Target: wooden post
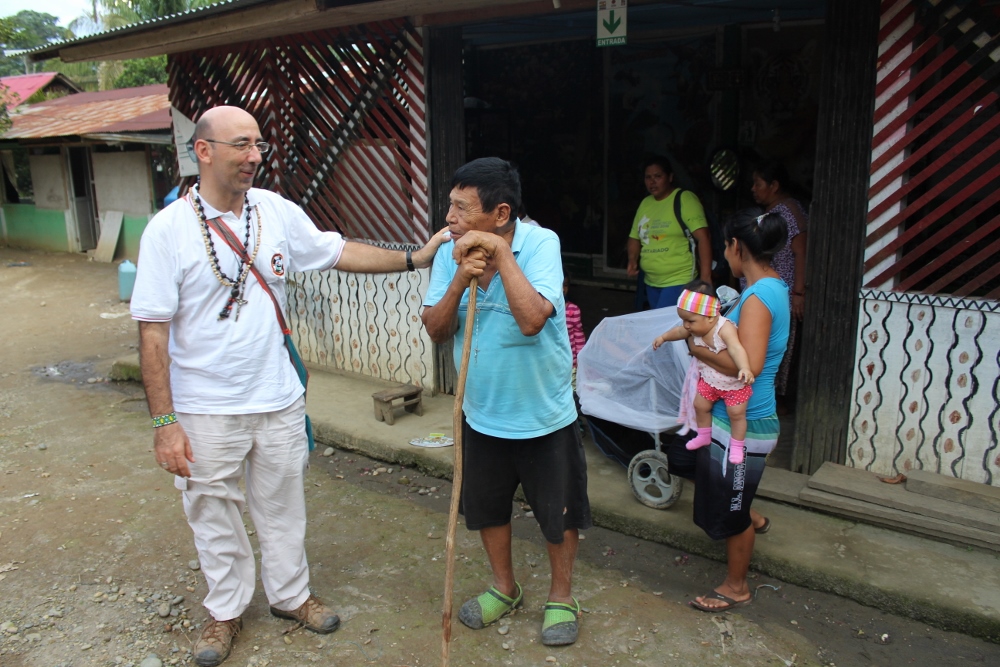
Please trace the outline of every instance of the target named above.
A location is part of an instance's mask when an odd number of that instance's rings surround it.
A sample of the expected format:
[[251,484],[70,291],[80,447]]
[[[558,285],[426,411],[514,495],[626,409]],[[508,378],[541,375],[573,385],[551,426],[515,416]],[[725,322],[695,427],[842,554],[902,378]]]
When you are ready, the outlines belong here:
[[843,462],[849,427],[859,304],[867,220],[880,3],[867,0],[828,0],[824,42],[824,65],[819,110],[814,195],[810,220],[806,272],[806,316],[804,321],[792,471],[812,474],[826,461]]
[[[425,58],[427,97],[427,137],[430,168],[429,172],[430,224],[432,233],[446,225],[451,176],[465,161],[464,102],[462,68],[462,28],[458,27],[428,28],[425,33]],[[435,390],[450,394],[455,391],[456,375],[453,359],[453,341],[435,346]]]
[[462,423],[464,396],[475,316],[478,285],[478,279],[473,277],[470,284],[466,324],[464,334],[461,362],[455,396],[453,411],[454,450],[453,483],[451,495],[449,517],[446,534],[446,571],[442,618],[442,667],[448,667],[452,624],[454,569],[454,555],[459,505],[462,487],[463,459]]

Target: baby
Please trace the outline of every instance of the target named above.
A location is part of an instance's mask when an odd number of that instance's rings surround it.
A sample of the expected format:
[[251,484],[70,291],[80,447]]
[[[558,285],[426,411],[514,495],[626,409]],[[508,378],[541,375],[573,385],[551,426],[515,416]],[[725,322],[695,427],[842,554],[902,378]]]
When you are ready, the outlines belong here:
[[740,343],[736,326],[720,314],[720,302],[707,283],[697,280],[685,286],[678,301],[678,314],[683,323],[665,332],[652,343],[655,351],[665,342],[683,340],[692,337],[695,345],[706,347],[716,353],[727,349],[738,370],[737,377],[730,377],[703,362],[695,360],[699,376],[694,404],[697,426],[697,436],[686,444],[686,449],[693,450],[711,443],[713,403],[724,399],[730,421],[731,433],[728,461],[736,466],[743,462],[747,427],[746,405],[752,394],[751,384],[754,380],[745,348]]

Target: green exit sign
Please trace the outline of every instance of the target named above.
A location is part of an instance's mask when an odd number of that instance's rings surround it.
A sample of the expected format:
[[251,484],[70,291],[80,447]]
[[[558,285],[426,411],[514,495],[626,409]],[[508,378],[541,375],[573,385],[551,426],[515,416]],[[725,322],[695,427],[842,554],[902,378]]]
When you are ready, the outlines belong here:
[[597,47],[623,45],[627,44],[627,0],[598,0],[597,7]]

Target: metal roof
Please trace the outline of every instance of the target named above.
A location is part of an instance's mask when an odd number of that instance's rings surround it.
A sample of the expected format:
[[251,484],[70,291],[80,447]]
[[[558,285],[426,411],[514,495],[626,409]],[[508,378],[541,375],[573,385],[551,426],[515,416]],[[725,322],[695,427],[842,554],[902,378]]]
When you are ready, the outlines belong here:
[[39,90],[56,81],[75,92],[79,92],[81,88],[59,72],[44,72],[41,73],[0,77],[0,86],[6,87],[6,90],[0,89],[3,95],[8,98],[8,108],[12,109],[23,103]]
[[211,5],[189,9],[185,11],[118,27],[105,31],[74,39],[54,41],[33,49],[24,52],[32,62],[37,62],[58,56],[59,49],[69,45],[80,45],[143,31],[148,28],[164,26],[187,21],[194,15],[209,16],[243,6],[249,6],[262,3],[269,0],[222,0]]
[[0,136],[0,140],[23,139],[39,139],[100,134],[115,134],[135,132],[169,131],[172,123],[169,111],[168,85],[163,84],[107,91],[80,93],[20,108],[11,117],[13,124],[10,130]]
[[[236,11],[258,5],[264,4],[273,0],[222,0],[210,5],[189,9],[185,11],[118,27],[110,30],[71,40],[56,41],[24,52],[31,62],[37,62],[60,56],[59,49],[69,46],[78,46],[100,42],[142,32],[149,30],[197,20],[220,14]],[[322,10],[357,4],[363,4],[376,0],[315,0],[317,8]]]

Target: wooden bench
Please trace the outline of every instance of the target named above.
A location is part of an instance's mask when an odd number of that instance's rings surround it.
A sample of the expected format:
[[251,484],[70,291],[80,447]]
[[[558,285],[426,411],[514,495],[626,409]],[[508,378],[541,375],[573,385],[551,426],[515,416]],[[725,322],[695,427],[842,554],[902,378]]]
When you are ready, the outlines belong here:
[[[374,414],[377,421],[384,421],[390,425],[394,425],[394,409],[398,407],[404,407],[406,411],[422,416],[423,412],[421,398],[422,388],[411,385],[403,385],[387,389],[371,394],[374,401]],[[393,402],[403,398],[401,403],[393,404]]]

